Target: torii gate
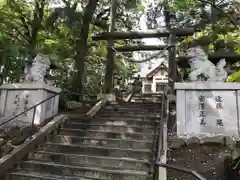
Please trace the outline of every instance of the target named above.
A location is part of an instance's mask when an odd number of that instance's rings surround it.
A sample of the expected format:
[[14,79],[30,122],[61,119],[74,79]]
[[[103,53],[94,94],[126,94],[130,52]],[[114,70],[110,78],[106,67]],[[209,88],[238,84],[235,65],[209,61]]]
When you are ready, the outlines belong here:
[[[171,37],[169,43],[171,45],[161,46],[128,46],[119,48],[115,48],[118,52],[123,52],[144,51],[153,51],[162,50],[166,48],[168,49],[169,55],[169,84],[173,89],[173,85],[176,79],[177,65],[175,57],[176,57],[175,50],[176,37],[190,36],[194,34],[194,28],[175,28],[169,29],[165,28],[165,29],[149,31],[145,32],[138,31],[126,32],[105,32],[97,35],[93,37],[93,40],[99,41],[100,40],[104,40],[111,41],[116,40],[137,39],[150,38]],[[105,84],[105,92],[106,94],[111,93],[111,91],[113,87],[113,77],[114,67],[115,61],[113,57],[108,57],[107,62]],[[113,45],[111,48],[114,48],[114,44]],[[109,48],[108,51],[110,50]]]

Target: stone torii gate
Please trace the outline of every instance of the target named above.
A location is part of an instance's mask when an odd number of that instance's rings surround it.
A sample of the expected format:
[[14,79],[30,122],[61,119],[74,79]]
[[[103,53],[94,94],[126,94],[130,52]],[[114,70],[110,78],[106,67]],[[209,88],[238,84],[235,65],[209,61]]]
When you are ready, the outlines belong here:
[[[146,51],[153,51],[162,50],[166,48],[166,46],[169,52],[169,61],[168,59],[169,67],[169,84],[173,89],[173,85],[176,79],[177,65],[176,60],[176,56],[175,51],[171,51],[176,48],[175,47],[175,43],[176,37],[190,36],[194,34],[194,28],[175,28],[169,29],[165,28],[165,29],[149,31],[145,32],[138,31],[126,32],[105,32],[97,35],[92,39],[97,41],[104,40],[110,41],[112,42],[115,40],[136,39],[151,38],[170,37],[172,38],[169,38],[173,41],[169,41],[169,44],[165,46],[128,46],[117,48],[115,48],[119,53],[120,52]],[[114,56],[108,56],[106,67],[105,88],[105,94],[111,94],[113,87],[113,76],[115,61]],[[114,44],[114,42],[113,45],[111,48],[114,48]],[[108,49],[108,51],[110,50],[112,49]]]

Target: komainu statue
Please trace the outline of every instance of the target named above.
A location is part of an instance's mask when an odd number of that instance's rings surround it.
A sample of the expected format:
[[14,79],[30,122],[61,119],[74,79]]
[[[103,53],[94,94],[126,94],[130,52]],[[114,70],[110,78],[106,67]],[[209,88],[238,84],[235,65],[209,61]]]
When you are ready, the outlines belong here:
[[221,59],[217,64],[216,66],[210,61],[209,61],[206,54],[203,49],[199,46],[197,46],[188,49],[186,55],[188,59],[188,61],[192,71],[189,75],[190,80],[193,81],[202,81],[203,79],[209,81],[225,81],[227,77],[227,73],[224,68],[226,66],[226,62],[225,59]]
[[50,62],[50,58],[49,60],[48,56],[42,55],[37,55],[33,60],[32,66],[30,70],[30,74],[26,74],[25,77],[25,81],[39,83],[44,83],[45,81],[45,79],[44,79],[48,69],[49,69],[51,63]]

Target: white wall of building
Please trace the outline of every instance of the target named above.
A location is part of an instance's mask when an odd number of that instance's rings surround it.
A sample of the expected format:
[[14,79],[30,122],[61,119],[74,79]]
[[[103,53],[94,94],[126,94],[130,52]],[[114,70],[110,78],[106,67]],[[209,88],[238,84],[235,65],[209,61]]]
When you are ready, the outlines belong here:
[[159,90],[157,90],[157,84],[163,84],[163,85],[168,83],[168,72],[164,70],[161,70],[153,76],[152,80],[147,80],[144,76],[143,81],[143,87],[142,91],[145,92],[146,92],[146,85],[151,85],[151,92],[159,92]]

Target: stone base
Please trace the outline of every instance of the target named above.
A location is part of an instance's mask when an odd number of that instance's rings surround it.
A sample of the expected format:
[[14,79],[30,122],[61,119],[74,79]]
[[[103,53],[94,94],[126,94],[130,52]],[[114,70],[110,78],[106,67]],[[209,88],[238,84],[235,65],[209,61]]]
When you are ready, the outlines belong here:
[[[0,87],[1,91],[0,109],[0,113],[2,121],[14,116],[37,104],[46,99],[56,94],[61,92],[61,89],[52,86],[47,84],[39,83],[21,83],[17,84],[4,84]],[[51,99],[40,105],[36,107],[35,115],[34,113],[34,109],[28,111],[27,113],[20,116],[17,119],[21,121],[30,122],[34,119],[34,124],[39,125],[45,120],[53,116],[58,114],[59,94]]]
[[177,92],[177,108],[176,106],[177,114],[177,133],[179,137],[182,136],[194,137],[203,136],[218,136],[220,135],[232,137],[238,139],[240,138],[239,134],[240,120],[238,115],[240,112],[239,106],[240,100],[240,84],[238,83],[219,82],[213,81],[195,81],[197,82],[185,83],[175,83],[175,88]]
[[237,142],[237,140],[231,137],[227,136],[223,136],[219,135],[220,136],[206,137],[193,137],[189,138],[179,137],[174,137],[172,140],[171,145],[170,143],[170,148],[177,149],[177,148],[181,148],[184,146],[201,145],[206,145],[217,144],[221,145],[226,146],[233,149],[236,148]]

